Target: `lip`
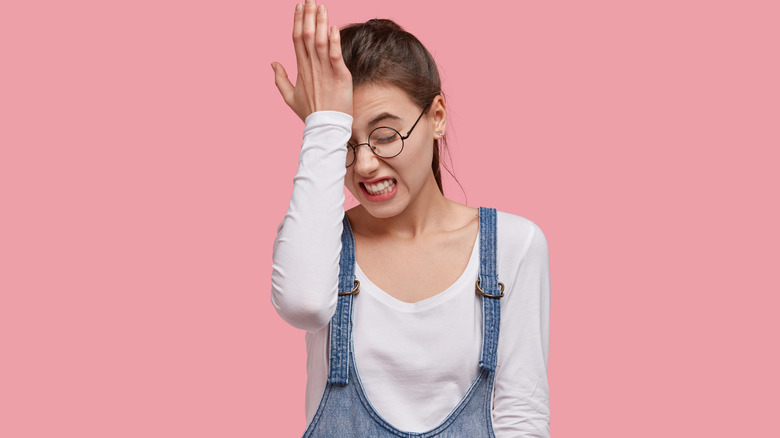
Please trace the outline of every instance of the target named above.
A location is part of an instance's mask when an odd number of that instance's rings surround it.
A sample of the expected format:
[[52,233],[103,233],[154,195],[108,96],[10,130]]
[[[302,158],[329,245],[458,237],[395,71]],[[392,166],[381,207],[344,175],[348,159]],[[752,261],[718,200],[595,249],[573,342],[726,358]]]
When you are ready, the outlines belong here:
[[363,195],[366,200],[370,202],[381,202],[386,201],[393,198],[397,193],[398,189],[398,185],[397,180],[395,185],[391,191],[387,193],[376,195],[374,195],[368,192],[364,184],[373,184],[385,180],[394,179],[393,178],[386,178],[382,178],[367,182],[358,184]]
[[389,177],[382,177],[372,180],[367,180],[359,181],[360,183],[367,184],[375,184],[382,181],[387,180],[392,180],[395,178]]

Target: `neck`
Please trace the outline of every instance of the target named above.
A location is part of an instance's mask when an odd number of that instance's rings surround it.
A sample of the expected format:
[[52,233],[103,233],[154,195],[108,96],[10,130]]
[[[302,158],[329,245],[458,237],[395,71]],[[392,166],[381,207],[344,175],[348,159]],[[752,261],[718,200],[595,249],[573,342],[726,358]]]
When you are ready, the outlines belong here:
[[379,234],[407,239],[417,237],[425,234],[439,231],[447,227],[446,220],[451,217],[450,213],[455,203],[446,198],[439,189],[432,172],[420,192],[401,214],[388,218],[376,218],[364,212],[361,219],[365,226],[365,230],[373,234]]

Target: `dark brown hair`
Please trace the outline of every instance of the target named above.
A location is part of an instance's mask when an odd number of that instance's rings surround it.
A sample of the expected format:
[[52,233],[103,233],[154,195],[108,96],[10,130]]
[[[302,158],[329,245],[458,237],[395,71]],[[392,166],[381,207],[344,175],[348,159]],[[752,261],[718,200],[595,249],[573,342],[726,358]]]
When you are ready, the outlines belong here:
[[[341,43],[344,61],[352,75],[353,87],[369,84],[384,84],[393,85],[404,91],[421,110],[438,95],[443,95],[437,66],[431,54],[416,37],[391,20],[385,19],[372,19],[367,22],[350,24],[340,30]],[[443,193],[441,170],[439,140],[435,139],[432,168],[439,189]],[[443,150],[446,146],[446,141],[443,137],[440,142]]]

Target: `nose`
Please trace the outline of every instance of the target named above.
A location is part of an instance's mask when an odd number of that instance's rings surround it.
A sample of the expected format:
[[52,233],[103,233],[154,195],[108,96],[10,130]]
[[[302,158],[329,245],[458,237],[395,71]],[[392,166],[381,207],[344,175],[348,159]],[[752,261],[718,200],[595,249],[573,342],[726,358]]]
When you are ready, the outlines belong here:
[[353,165],[355,172],[364,176],[369,176],[377,170],[380,162],[380,158],[374,154],[368,145],[366,143],[359,145],[355,148],[355,161]]

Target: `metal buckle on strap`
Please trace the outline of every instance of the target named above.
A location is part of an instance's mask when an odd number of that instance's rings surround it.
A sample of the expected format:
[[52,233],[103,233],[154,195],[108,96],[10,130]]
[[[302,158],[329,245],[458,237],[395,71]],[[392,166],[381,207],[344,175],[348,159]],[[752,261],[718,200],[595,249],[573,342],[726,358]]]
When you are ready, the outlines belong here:
[[504,296],[504,285],[502,282],[498,282],[499,287],[501,293],[496,295],[488,294],[483,291],[480,286],[480,281],[479,278],[476,282],[476,294],[484,296],[490,298],[500,298]]
[[359,289],[360,283],[358,280],[354,280],[355,287],[352,291],[344,292],[340,292],[339,291],[338,296],[355,295],[359,292]]

